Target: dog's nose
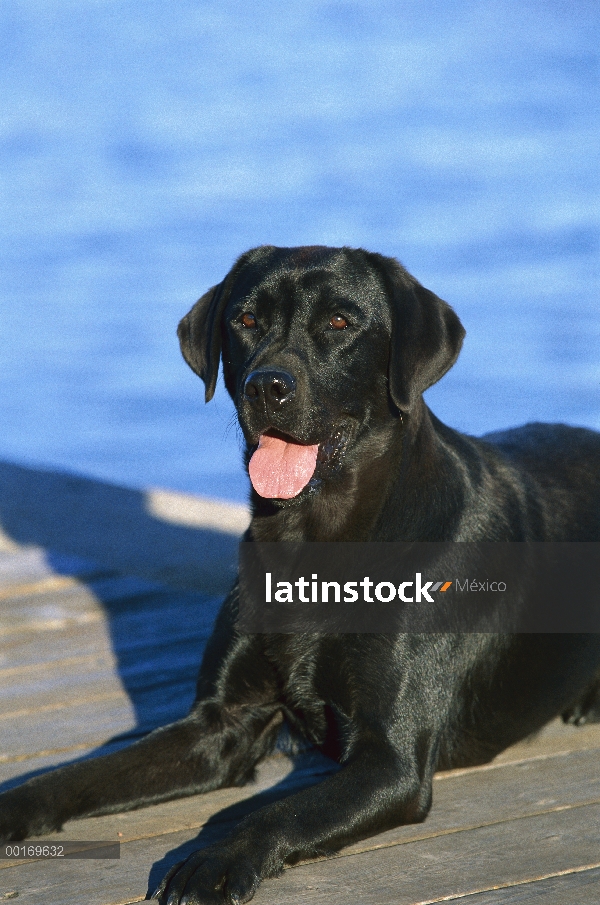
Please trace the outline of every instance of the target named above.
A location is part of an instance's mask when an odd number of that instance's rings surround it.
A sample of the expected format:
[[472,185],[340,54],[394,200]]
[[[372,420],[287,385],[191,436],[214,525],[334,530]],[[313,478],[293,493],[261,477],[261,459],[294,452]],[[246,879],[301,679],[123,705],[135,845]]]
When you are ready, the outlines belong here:
[[280,405],[290,400],[295,395],[296,385],[294,377],[290,374],[282,370],[268,369],[257,369],[249,374],[244,385],[244,395],[251,402],[258,402],[264,400],[267,404]]

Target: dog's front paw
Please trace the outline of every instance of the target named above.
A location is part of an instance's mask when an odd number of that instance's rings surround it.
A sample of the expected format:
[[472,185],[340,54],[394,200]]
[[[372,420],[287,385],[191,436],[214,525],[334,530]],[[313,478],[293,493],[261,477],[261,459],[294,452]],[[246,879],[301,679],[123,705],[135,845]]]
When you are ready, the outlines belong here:
[[174,866],[165,877],[152,897],[162,905],[241,905],[251,900],[265,874],[246,856],[222,845],[204,849],[194,853],[185,861]]
[[59,816],[54,817],[43,807],[32,792],[25,785],[8,791],[0,795],[0,842],[17,841],[61,829],[63,820]]

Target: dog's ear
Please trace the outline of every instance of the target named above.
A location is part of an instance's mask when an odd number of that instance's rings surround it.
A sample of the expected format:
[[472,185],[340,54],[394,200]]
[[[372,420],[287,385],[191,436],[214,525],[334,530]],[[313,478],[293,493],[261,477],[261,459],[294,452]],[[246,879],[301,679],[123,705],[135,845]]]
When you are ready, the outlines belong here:
[[225,281],[213,287],[199,299],[190,311],[179,323],[177,332],[183,357],[191,369],[205,382],[205,399],[208,403],[213,397],[217,381],[221,347],[221,318],[226,299],[224,288]]
[[391,398],[400,412],[408,412],[423,392],[438,381],[453,365],[459,354],[465,334],[464,327],[450,305],[422,286],[396,262],[388,259],[387,274],[388,289],[391,294],[393,323],[389,370],[389,385]]

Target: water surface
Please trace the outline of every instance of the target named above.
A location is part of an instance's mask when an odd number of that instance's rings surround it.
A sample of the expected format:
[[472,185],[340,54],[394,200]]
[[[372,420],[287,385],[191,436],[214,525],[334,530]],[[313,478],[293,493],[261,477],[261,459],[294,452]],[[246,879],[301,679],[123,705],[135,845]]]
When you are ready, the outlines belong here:
[[4,0],[0,12],[0,160],[3,215],[0,222],[0,458],[87,474],[135,487],[158,485],[243,501],[247,492],[231,405],[220,386],[214,402],[204,407],[202,385],[180,359],[175,333],[177,321],[206,289],[220,280],[242,250],[260,243],[358,245],[398,257],[423,283],[454,305],[468,330],[464,351],[452,372],[427,397],[439,418],[475,434],[536,419],[600,427],[600,339],[598,251],[599,188],[598,5],[584,0],[370,2],[233,2],[90,0]]

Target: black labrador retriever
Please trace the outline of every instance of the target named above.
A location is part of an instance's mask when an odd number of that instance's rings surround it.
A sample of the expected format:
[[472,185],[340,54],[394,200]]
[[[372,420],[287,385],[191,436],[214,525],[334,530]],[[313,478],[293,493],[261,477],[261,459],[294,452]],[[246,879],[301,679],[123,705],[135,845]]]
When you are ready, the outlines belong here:
[[[246,541],[600,541],[600,435],[590,430],[535,424],[479,440],[456,433],[439,422],[424,404],[421,394],[447,372],[459,354],[465,330],[451,307],[417,282],[395,260],[362,250],[320,247],[280,248],[265,246],[244,253],[224,280],[200,299],[178,327],[183,356],[205,383],[207,401],[213,397],[221,355],[226,386],[235,403],[247,446],[253,514]],[[196,700],[188,717],[152,733],[123,751],[49,772],[5,793],[0,799],[0,838],[16,840],[58,829],[70,818],[111,813],[248,781],[260,759],[272,750],[284,720],[317,746],[337,756],[343,768],[320,783],[254,812],[223,842],[197,852],[167,875],[154,895],[162,903],[247,902],[263,878],[276,876],[285,864],[331,852],[358,839],[402,823],[424,820],[430,806],[434,770],[484,762],[561,713],[576,723],[600,715],[600,636],[593,634],[398,633],[394,634],[244,634],[235,627],[239,592],[236,584],[222,607],[200,669]]]

